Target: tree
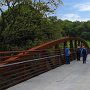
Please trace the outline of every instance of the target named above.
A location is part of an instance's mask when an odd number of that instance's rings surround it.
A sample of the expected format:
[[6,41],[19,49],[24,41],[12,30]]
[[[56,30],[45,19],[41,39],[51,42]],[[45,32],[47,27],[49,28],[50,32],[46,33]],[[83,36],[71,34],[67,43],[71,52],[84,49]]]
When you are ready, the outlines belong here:
[[[0,40],[2,41],[2,45],[9,48],[9,45],[11,49],[12,46],[16,46],[20,47],[24,46],[24,48],[27,44],[28,47],[33,47],[31,46],[36,45],[41,42],[45,40],[44,39],[45,37],[47,41],[48,40],[52,39],[52,36],[54,36],[53,31],[52,25],[53,25],[52,21],[48,20],[46,16],[49,11],[49,13],[53,12],[58,5],[62,4],[61,0],[45,0],[47,1],[41,0],[4,0],[0,1],[0,6],[1,16],[0,20],[1,28],[0,26],[1,30],[0,31],[1,31],[0,35],[2,38]],[[3,6],[7,7],[7,9],[5,12],[2,8]],[[53,6],[54,8],[50,7]]]

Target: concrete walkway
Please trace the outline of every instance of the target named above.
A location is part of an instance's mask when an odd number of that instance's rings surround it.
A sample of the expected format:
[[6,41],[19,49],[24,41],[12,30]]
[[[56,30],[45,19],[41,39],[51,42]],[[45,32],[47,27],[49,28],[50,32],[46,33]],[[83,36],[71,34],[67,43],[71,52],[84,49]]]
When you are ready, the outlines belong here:
[[88,55],[87,62],[86,64],[82,64],[82,61],[74,61],[70,63],[72,64],[68,65],[64,65],[52,70],[38,76],[24,82],[19,84],[7,89],[8,90],[90,90],[90,55]]

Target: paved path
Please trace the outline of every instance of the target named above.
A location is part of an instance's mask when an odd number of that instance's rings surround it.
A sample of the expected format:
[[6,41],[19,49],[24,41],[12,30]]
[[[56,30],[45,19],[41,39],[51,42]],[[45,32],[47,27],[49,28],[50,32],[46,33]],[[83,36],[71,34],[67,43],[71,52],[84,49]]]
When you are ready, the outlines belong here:
[[68,65],[64,65],[52,70],[38,76],[24,82],[12,87],[7,89],[8,90],[90,90],[90,55],[88,55],[87,62],[86,64],[82,64],[82,61],[74,61],[70,63],[72,64]]

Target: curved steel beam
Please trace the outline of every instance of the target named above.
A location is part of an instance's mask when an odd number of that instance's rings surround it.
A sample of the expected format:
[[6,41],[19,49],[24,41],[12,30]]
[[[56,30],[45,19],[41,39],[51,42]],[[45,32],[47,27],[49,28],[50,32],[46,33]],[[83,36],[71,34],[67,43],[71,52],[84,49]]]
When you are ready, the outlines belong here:
[[78,37],[65,37],[65,38],[54,40],[50,42],[45,43],[38,46],[34,47],[30,49],[29,50],[29,51],[40,50],[45,49],[49,47],[54,46],[58,44],[63,43],[70,40],[78,40],[84,43],[87,48],[89,48],[89,47],[86,41],[85,40]]

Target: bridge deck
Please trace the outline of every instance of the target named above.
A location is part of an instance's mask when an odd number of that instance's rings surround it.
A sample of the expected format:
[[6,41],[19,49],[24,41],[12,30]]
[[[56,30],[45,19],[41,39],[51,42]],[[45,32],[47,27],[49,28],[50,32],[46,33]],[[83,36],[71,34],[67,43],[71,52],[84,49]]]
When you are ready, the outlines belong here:
[[19,84],[7,89],[8,90],[90,90],[90,55],[88,55],[87,62],[86,64],[82,64],[82,61],[72,61],[70,65],[64,65],[52,70],[38,76],[24,82]]

